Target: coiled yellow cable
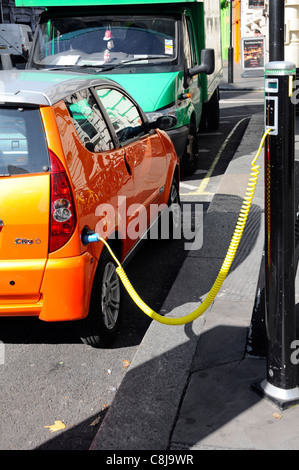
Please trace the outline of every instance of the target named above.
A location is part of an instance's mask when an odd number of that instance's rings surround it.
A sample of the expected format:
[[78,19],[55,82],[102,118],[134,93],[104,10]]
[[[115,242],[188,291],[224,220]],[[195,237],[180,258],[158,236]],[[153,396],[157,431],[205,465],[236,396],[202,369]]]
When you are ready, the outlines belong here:
[[137,293],[130,282],[124,270],[108,244],[104,239],[99,238],[106,246],[118,266],[116,270],[125,288],[130,296],[139,308],[152,319],[164,324],[171,325],[182,325],[193,321],[202,315],[209,307],[215,298],[221,287],[228,273],[234,258],[242,236],[247,220],[255,190],[259,173],[260,166],[256,165],[256,161],[262,149],[265,140],[271,129],[267,129],[262,138],[257,152],[251,164],[251,172],[248,183],[246,192],[236,225],[228,250],[218,275],[209,293],[202,303],[191,313],[179,318],[174,318],[166,317],[157,313],[148,306],[144,302]]

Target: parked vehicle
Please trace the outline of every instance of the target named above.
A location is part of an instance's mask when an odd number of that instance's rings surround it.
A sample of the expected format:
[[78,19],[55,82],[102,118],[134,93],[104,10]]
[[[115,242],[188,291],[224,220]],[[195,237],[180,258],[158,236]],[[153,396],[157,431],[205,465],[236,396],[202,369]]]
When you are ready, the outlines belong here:
[[164,114],[171,114],[177,117],[177,125],[168,132],[172,139],[181,162],[181,168],[187,173],[192,173],[197,169],[199,151],[197,133],[200,123],[212,131],[219,127],[219,83],[222,77],[221,41],[220,22],[220,0],[199,1],[193,0],[172,2],[151,0],[90,0],[86,1],[58,0],[17,0],[15,4],[48,7],[41,15],[28,65],[31,68],[44,69],[75,69],[81,67],[88,71],[106,74],[126,88],[151,119]]
[[30,26],[24,24],[20,24],[0,23],[0,54],[9,54],[16,57],[21,56],[27,59],[31,47],[33,36],[32,31]]
[[0,53],[0,70],[10,70],[15,67],[15,62],[13,58],[10,54],[6,54],[2,53],[1,55]]
[[[115,270],[115,263],[102,243],[85,244],[84,234],[95,231],[110,244],[121,261],[127,261],[158,216],[151,208],[166,207],[173,203],[179,203],[179,162],[171,140],[161,128],[173,125],[173,117],[164,117],[151,124],[142,110],[124,89],[113,81],[81,74],[38,72],[14,70],[0,72],[0,200],[0,316],[36,316],[45,321],[59,321],[78,320],[82,341],[97,347],[104,346],[113,340],[118,329],[122,307],[121,283]],[[170,225],[178,223],[170,213]]]

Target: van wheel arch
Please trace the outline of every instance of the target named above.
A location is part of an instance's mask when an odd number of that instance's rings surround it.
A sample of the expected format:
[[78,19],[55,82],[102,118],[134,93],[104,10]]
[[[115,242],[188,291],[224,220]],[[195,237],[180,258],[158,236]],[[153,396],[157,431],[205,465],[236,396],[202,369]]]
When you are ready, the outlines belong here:
[[202,115],[200,125],[200,129],[211,131],[215,131],[219,128],[220,120],[220,109],[219,105],[220,95],[219,87],[217,87],[214,92],[209,101],[203,104]]
[[191,175],[196,171],[198,163],[199,155],[199,148],[197,131],[195,121],[194,119],[191,119],[190,122],[188,134],[187,138],[184,152],[181,159],[181,169],[183,174],[187,175]]

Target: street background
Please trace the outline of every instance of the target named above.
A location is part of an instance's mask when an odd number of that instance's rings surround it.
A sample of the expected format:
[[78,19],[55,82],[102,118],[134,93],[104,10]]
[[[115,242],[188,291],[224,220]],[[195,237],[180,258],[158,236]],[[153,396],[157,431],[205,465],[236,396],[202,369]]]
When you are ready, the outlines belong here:
[[[296,434],[291,438],[285,431],[285,425],[293,431],[299,420],[289,410],[278,418],[272,414],[277,412],[250,390],[250,383],[265,376],[265,360],[247,358],[248,335],[263,246],[263,176],[262,171],[246,230],[230,274],[209,311],[193,323],[178,328],[154,323],[126,297],[124,321],[117,341],[109,349],[97,350],[80,343],[73,323],[47,324],[31,318],[1,319],[0,340],[5,344],[5,363],[0,366],[2,389],[1,397],[0,450],[86,450],[90,449],[137,450],[174,450],[222,448],[277,448],[275,436],[284,433],[279,445],[283,448],[298,448]],[[180,189],[182,205],[190,210],[196,204],[202,204],[204,213],[203,230],[203,246],[197,251],[184,251],[184,239],[172,242],[148,240],[125,271],[142,299],[155,310],[181,316],[194,310],[210,289],[227,250],[247,183],[251,161],[258,147],[263,131],[263,78],[242,78],[240,69],[236,68],[234,84],[228,84],[226,74],[221,85],[221,120],[219,130],[210,134],[201,130],[199,137],[201,158],[196,174],[182,179]],[[62,423],[63,429],[51,433],[51,425]],[[265,439],[274,432],[273,442]]]

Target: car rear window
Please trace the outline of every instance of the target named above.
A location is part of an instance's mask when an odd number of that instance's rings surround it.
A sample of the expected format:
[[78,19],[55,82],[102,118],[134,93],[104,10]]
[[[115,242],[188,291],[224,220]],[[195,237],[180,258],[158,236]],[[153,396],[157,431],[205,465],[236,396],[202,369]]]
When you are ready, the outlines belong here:
[[21,108],[23,107],[14,108],[0,107],[0,176],[17,175],[15,174],[39,173],[48,171],[50,166],[49,157],[45,136],[40,114],[38,108]]

